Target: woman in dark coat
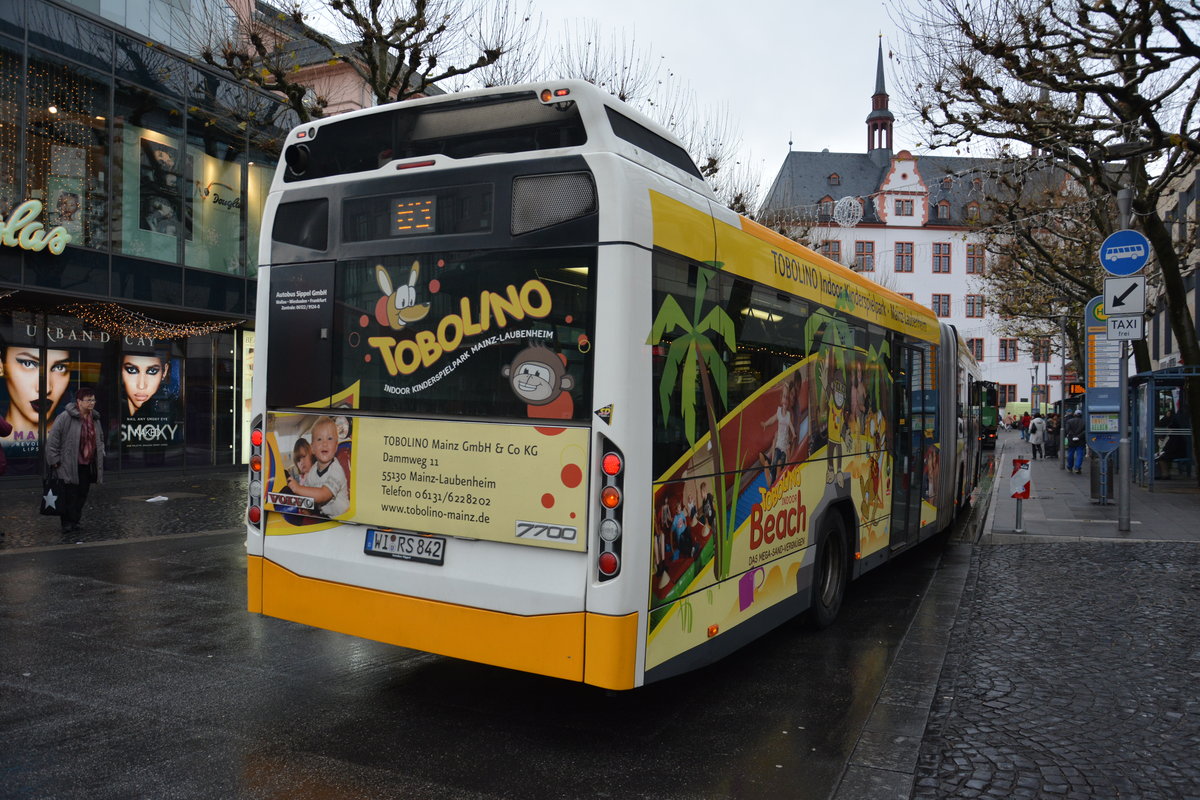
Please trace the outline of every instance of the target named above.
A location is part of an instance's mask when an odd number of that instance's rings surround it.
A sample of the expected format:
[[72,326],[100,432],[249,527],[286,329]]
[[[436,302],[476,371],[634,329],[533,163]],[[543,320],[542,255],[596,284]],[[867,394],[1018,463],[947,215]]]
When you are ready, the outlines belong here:
[[78,390],[76,397],[55,420],[47,438],[46,461],[55,476],[65,481],[60,519],[64,533],[78,530],[82,511],[92,483],[103,483],[104,440],[99,413],[95,412],[96,396],[94,390],[85,387]]

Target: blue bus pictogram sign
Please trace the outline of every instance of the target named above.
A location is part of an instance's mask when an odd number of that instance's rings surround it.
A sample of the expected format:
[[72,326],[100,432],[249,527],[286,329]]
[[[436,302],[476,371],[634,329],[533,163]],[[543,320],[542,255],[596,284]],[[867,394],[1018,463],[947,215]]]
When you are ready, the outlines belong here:
[[1148,261],[1151,252],[1149,240],[1141,232],[1125,229],[1113,233],[1106,238],[1099,250],[1100,262],[1106,271],[1117,276],[1128,276],[1142,270]]

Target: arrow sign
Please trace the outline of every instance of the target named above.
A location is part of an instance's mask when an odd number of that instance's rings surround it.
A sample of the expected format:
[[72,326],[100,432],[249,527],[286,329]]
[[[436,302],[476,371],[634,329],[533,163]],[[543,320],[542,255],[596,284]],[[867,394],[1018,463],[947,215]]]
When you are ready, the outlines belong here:
[[1104,310],[1107,315],[1128,315],[1143,314],[1145,310],[1146,288],[1146,280],[1144,276],[1105,278]]

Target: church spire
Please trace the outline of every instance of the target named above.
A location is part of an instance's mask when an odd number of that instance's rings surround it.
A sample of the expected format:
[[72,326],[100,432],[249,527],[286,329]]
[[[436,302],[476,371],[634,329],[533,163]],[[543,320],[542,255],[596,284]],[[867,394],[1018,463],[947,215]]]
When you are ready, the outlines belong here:
[[877,151],[882,151],[880,155],[890,156],[893,145],[893,129],[894,117],[888,108],[888,95],[886,91],[882,47],[882,35],[880,35],[877,63],[877,71],[875,92],[872,98],[872,109],[866,120],[868,131],[868,154],[875,155]]

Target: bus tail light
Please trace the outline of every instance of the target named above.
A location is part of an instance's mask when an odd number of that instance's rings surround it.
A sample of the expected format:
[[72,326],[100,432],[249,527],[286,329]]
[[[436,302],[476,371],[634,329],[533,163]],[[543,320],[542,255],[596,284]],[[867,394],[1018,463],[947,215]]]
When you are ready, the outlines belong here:
[[248,499],[247,519],[249,523],[261,529],[263,510],[262,454],[264,438],[262,415],[257,415],[252,422],[250,437],[250,453]]
[[600,458],[599,463],[602,482],[599,496],[600,520],[598,527],[599,542],[596,563],[600,581],[605,581],[616,577],[620,572],[623,525],[623,500],[624,456],[608,439],[600,435]]

